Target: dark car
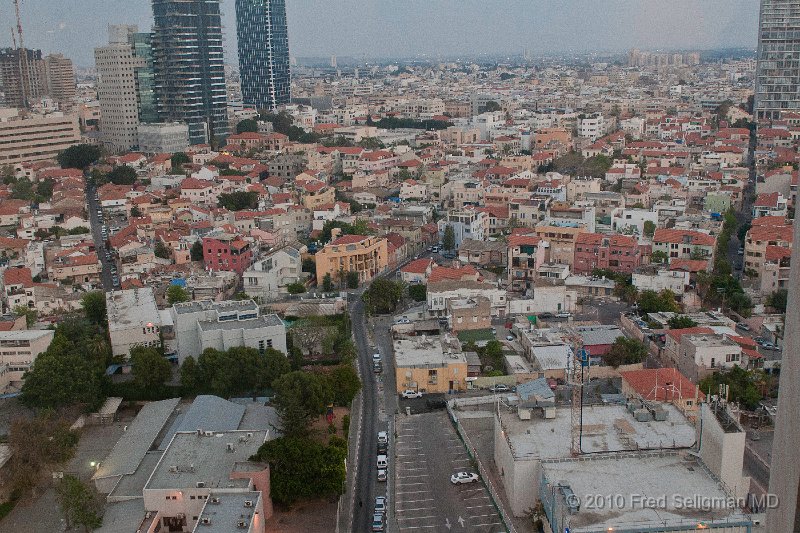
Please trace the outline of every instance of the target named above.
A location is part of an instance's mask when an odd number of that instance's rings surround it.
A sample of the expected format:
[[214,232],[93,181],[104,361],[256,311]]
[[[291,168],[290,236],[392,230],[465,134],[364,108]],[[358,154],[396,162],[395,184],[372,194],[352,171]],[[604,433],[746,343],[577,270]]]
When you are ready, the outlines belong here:
[[543,319],[551,319],[555,317],[556,316],[552,313],[548,312],[543,312],[545,313],[540,313],[538,316],[538,318]]
[[441,409],[445,409],[447,405],[446,399],[427,399],[426,404],[427,408],[432,410]]

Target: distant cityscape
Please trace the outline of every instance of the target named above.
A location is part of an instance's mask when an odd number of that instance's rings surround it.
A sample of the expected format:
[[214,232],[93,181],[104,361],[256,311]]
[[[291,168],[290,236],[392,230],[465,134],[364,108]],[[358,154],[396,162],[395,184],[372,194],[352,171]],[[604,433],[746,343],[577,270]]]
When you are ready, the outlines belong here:
[[301,58],[294,54],[285,0],[235,0],[235,51],[226,44],[220,0],[151,0],[152,27],[139,27],[121,11],[93,52],[94,65],[77,67],[63,51],[43,52],[21,23],[35,15],[22,0],[4,0],[15,9],[12,44],[0,53],[0,531],[197,532],[391,532],[574,533],[720,530],[729,533],[800,531],[797,446],[799,425],[800,269],[794,268],[800,135],[800,1],[760,0],[757,39],[750,48],[621,50],[543,53],[522,45],[507,54],[417,54],[381,59],[376,52]]

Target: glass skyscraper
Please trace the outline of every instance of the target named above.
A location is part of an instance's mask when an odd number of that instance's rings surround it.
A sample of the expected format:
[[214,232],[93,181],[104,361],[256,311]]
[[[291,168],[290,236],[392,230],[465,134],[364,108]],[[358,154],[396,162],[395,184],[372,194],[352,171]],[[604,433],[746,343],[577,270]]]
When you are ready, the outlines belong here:
[[290,103],[290,64],[285,0],[235,0],[241,87],[243,104],[270,110],[281,104]]
[[754,111],[757,118],[776,119],[780,117],[781,112],[800,112],[800,3],[796,0],[761,0],[758,39],[758,58],[754,105]]
[[134,75],[136,79],[136,86],[139,108],[138,112],[139,116],[139,122],[146,123],[154,123],[159,121],[158,112],[154,90],[154,71],[151,44],[152,37],[150,33],[134,33],[128,38],[133,48],[133,56],[137,58],[141,58],[141,66],[134,68]]
[[189,127],[190,144],[215,142],[221,145],[229,133],[227,115],[227,98],[224,71],[220,0],[152,0],[154,19],[152,46],[154,73],[154,88],[160,121],[184,121]]

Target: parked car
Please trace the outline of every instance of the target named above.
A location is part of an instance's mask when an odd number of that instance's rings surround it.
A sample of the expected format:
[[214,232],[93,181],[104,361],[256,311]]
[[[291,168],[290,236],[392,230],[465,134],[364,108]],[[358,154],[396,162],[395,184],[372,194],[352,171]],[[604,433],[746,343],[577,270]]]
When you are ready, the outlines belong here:
[[540,313],[538,316],[538,318],[543,319],[551,319],[555,317],[556,316],[552,313],[548,312],[543,312],[545,313]]
[[507,341],[514,341],[515,339],[516,338],[512,335],[507,335],[506,338]]
[[386,482],[387,480],[387,470],[385,469],[378,469],[377,474],[377,481],[380,482]]
[[374,514],[372,524],[372,532],[384,532],[385,528],[384,514]]
[[503,384],[496,384],[489,387],[489,391],[494,393],[501,392],[508,392],[511,390],[510,389],[507,385]]
[[742,322],[736,324],[736,329],[739,329],[745,331],[750,331],[751,327],[747,324]]
[[388,443],[388,432],[386,431],[379,431],[377,435],[378,443],[381,444],[381,443],[386,444]]
[[374,373],[376,373],[377,374],[382,372],[382,364],[379,362],[375,362],[373,365]]
[[375,514],[379,513],[384,514],[386,513],[386,497],[382,496],[375,497]]
[[477,482],[479,478],[478,474],[470,472],[459,472],[451,475],[451,483],[456,484],[463,484]]
[[376,462],[378,470],[379,469],[386,469],[388,464],[387,456],[384,454],[382,454],[377,456]]
[[372,356],[373,363],[374,362],[380,362],[381,360],[381,354],[379,353],[374,353]]
[[572,317],[572,314],[568,312],[560,312],[555,315],[556,318],[568,318]]
[[421,398],[423,394],[420,391],[416,391],[411,389],[405,389],[401,394],[402,397],[408,399],[417,398]]
[[753,340],[759,345],[763,346],[764,343],[768,341],[762,337],[754,337]]

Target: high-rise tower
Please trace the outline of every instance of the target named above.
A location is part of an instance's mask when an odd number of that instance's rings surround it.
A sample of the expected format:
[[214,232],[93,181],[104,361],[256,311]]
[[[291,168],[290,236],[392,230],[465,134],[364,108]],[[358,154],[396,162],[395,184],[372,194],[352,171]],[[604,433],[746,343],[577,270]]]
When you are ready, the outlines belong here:
[[285,0],[236,0],[237,34],[241,84],[243,103],[261,109],[275,109],[278,105],[290,102],[290,61]]
[[220,144],[229,133],[227,114],[227,98],[224,71],[220,0],[152,0],[154,19],[152,46],[154,73],[154,88],[160,120],[185,122],[189,127],[189,136],[192,145],[214,141]]
[[800,3],[796,0],[761,0],[759,21],[757,66],[755,90],[754,113],[757,118],[778,119],[782,111],[800,112]]

